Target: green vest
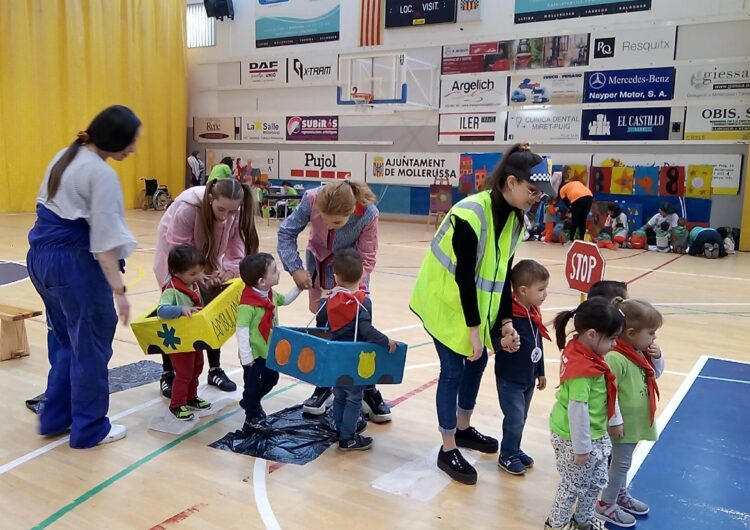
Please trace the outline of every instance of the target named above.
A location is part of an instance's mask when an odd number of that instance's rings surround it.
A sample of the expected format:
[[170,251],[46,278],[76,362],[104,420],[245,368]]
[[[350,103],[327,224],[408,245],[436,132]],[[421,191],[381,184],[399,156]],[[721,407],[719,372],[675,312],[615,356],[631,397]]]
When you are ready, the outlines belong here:
[[495,246],[495,233],[490,192],[484,191],[468,197],[453,206],[438,230],[422,263],[410,303],[411,310],[420,317],[427,332],[456,353],[467,356],[473,355],[469,332],[463,313],[457,284],[455,280],[456,259],[452,245],[454,217],[468,222],[477,236],[478,242],[476,273],[476,283],[478,306],[481,321],[479,329],[484,345],[488,348],[492,348],[490,332],[497,318],[509,260],[521,241],[524,228],[514,213],[510,215]]

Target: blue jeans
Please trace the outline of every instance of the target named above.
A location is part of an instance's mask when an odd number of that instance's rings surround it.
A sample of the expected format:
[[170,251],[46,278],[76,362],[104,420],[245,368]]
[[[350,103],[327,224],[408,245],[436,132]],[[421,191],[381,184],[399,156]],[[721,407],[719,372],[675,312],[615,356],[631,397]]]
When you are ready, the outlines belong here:
[[356,431],[357,422],[360,416],[363,396],[364,386],[341,386],[333,388],[334,402],[334,406],[333,415],[339,440],[343,441],[353,438]]
[[486,350],[478,361],[470,362],[467,357],[453,351],[433,337],[440,361],[440,372],[436,395],[437,412],[440,432],[447,435],[455,434],[457,422],[457,411],[471,413],[474,408],[481,381],[482,375],[489,359]]
[[496,376],[497,389],[500,405],[503,415],[502,436],[500,453],[501,457],[506,458],[516,455],[521,451],[520,447],[523,431],[534,390],[534,382],[527,384],[521,384],[504,380]]

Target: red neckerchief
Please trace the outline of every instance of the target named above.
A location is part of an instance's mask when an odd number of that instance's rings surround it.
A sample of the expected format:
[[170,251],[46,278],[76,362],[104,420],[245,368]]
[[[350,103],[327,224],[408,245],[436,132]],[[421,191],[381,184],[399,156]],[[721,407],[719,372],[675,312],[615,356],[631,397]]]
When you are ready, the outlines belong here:
[[614,350],[621,354],[645,372],[649,398],[650,416],[651,425],[654,423],[657,397],[659,397],[659,391],[655,375],[655,371],[653,365],[653,361],[650,356],[644,354],[636,350],[633,346],[618,338]]
[[195,307],[201,308],[202,304],[198,293],[196,284],[189,286],[184,282],[175,276],[172,276],[170,282],[168,282],[163,286],[162,291],[163,291],[169,288],[173,288],[191,298]]
[[606,381],[607,399],[607,418],[614,416],[617,391],[616,377],[603,358],[584,345],[578,338],[573,338],[565,347],[562,354],[560,373],[560,382],[562,383],[570,379],[582,377],[591,377],[604,376]]
[[530,318],[532,322],[537,328],[542,336],[549,341],[551,341],[547,328],[543,323],[540,308],[537,306],[532,306],[528,309],[519,302],[513,293],[512,302],[512,317]]
[[240,304],[263,308],[265,311],[258,327],[262,337],[267,343],[273,326],[274,314],[275,306],[273,302],[273,291],[269,290],[267,298],[262,297],[253,287],[246,286],[243,290]]
[[366,296],[364,291],[360,290],[355,292],[339,291],[330,296],[327,303],[327,311],[328,321],[331,331],[336,331],[342,328],[355,319],[360,307],[364,302]]

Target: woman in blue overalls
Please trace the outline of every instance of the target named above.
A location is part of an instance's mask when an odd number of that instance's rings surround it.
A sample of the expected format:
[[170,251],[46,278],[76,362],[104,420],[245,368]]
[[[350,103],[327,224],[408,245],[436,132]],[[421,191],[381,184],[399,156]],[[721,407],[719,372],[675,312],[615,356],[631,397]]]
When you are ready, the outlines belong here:
[[48,167],[37,200],[37,220],[29,235],[30,248],[27,258],[30,279],[44,302],[48,324],[48,353],[51,367],[48,377],[45,402],[40,415],[40,435],[51,436],[70,430],[70,447],[87,448],[121,439],[127,434],[125,426],[111,424],[107,416],[109,402],[108,363],[112,355],[112,343],[118,318],[115,308],[123,325],[127,324],[130,310],[122,274],[125,259],[135,248],[136,242],[125,221],[122,192],[117,174],[105,161],[109,158],[120,161],[132,153],[140,131],[141,122],[129,107],[111,106],[100,113],[69,147],[58,153]]

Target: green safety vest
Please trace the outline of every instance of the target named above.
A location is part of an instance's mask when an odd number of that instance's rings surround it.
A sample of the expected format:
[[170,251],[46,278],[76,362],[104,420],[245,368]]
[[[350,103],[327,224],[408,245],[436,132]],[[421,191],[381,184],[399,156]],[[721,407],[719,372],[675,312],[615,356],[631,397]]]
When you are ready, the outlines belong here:
[[427,332],[456,353],[467,356],[473,355],[469,331],[466,325],[460,299],[458,286],[455,280],[456,260],[452,244],[454,230],[453,217],[469,222],[477,237],[478,243],[476,273],[476,283],[478,306],[481,322],[479,328],[481,338],[487,348],[492,348],[490,332],[497,319],[509,260],[516,250],[522,238],[524,227],[512,212],[501,233],[496,247],[490,191],[483,191],[462,200],[452,207],[440,226],[422,263],[410,303],[411,310],[420,317]]

